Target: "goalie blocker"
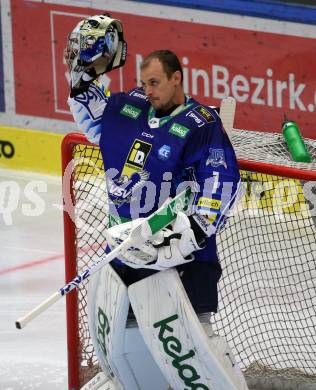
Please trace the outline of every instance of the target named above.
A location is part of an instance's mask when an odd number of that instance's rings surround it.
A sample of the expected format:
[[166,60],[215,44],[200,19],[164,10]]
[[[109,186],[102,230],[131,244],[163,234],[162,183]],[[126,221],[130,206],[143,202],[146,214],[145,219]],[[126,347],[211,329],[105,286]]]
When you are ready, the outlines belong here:
[[[173,269],[157,273],[126,287],[111,265],[107,265],[90,281],[88,307],[89,325],[92,338],[100,364],[107,378],[99,389],[138,390],[158,390],[167,389],[169,384],[173,390],[184,388],[198,390],[248,390],[242,373],[237,365],[225,339],[213,333],[210,323],[201,324],[186,294],[177,270]],[[131,305],[139,327],[131,325],[128,320],[129,304]]]

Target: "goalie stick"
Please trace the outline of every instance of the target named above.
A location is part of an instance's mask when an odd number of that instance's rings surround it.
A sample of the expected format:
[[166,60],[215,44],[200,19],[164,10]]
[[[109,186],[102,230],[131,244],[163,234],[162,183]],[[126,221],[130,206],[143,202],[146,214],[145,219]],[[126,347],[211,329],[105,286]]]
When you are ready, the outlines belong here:
[[192,188],[188,187],[180,193],[168,203],[164,203],[160,208],[144,220],[130,232],[129,237],[107,255],[96,263],[79,274],[71,281],[50,296],[31,311],[16,321],[15,324],[17,329],[21,329],[26,326],[29,322],[35,318],[51,306],[61,298],[69,293],[80,285],[85,280],[90,276],[98,271],[116,257],[120,251],[125,250],[131,247],[139,247],[157,232],[171,223],[176,217],[179,211],[186,211],[188,207]]
[[226,131],[227,134],[231,141],[232,141],[232,133],[234,121],[236,106],[236,100],[232,97],[229,97],[222,99],[220,107],[220,114],[219,114],[222,121],[223,126]]

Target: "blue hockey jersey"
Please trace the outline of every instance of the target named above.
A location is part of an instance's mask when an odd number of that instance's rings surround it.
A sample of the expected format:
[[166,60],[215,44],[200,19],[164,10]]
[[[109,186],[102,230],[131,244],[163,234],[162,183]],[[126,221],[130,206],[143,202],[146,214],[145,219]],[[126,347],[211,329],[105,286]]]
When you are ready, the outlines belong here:
[[192,213],[199,213],[207,217],[212,227],[212,235],[208,238],[206,247],[195,254],[198,261],[217,262],[215,235],[225,221],[238,193],[240,177],[235,154],[228,137],[224,130],[220,119],[216,111],[187,96],[185,103],[177,108],[171,115],[161,118],[157,118],[154,111],[142,89],[134,89],[127,93],[106,94],[99,87],[92,85],[88,92],[69,100],[70,106],[77,124],[92,142],[99,143],[106,172],[107,191],[111,202],[110,214],[114,217],[123,220],[146,217],[158,208],[169,196],[173,197],[191,183],[194,193],[192,205]]

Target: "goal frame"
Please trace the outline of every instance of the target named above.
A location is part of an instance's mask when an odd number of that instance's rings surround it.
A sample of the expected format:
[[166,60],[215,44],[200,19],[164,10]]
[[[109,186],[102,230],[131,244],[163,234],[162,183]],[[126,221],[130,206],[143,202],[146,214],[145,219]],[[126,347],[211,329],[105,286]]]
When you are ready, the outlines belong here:
[[[80,383],[79,369],[78,365],[79,359],[79,348],[80,342],[78,328],[78,313],[77,309],[78,303],[78,295],[76,289],[66,296],[67,343],[68,363],[68,386],[69,390],[79,390]],[[289,178],[316,182],[316,171],[309,171],[296,168],[245,160],[238,160],[240,170],[242,170],[259,173],[266,173],[273,175]],[[68,207],[64,207],[63,217],[64,221],[64,239],[65,261],[65,280],[67,284],[78,274],[76,262],[77,257],[75,243],[76,239],[75,230],[75,225],[69,213]],[[80,133],[69,133],[64,138],[62,142],[62,164],[63,186],[63,200],[65,190],[69,198],[74,204],[74,199],[71,190],[73,182],[72,176],[69,183],[64,181],[64,173],[71,162],[73,157],[72,152],[74,145],[80,144],[88,146],[96,146],[88,141],[84,135]]]
[[[80,344],[78,329],[78,294],[76,288],[71,293],[66,296],[66,314],[68,369],[68,386],[69,390],[79,390],[79,369],[78,365],[79,357],[79,342]],[[77,273],[77,269],[76,260],[77,258],[75,242],[76,238],[75,231],[75,224],[68,211],[64,209],[63,213],[64,227],[64,242],[65,264],[65,282],[68,283],[76,277]],[[73,177],[71,176],[69,185],[64,180],[64,174],[73,157],[72,152],[74,145],[81,144],[88,146],[93,146],[82,133],[68,133],[63,139],[61,147],[62,155],[62,177],[63,199],[64,201],[64,193],[65,189],[70,192],[66,194],[74,205],[74,199],[73,194],[71,190],[73,182]]]

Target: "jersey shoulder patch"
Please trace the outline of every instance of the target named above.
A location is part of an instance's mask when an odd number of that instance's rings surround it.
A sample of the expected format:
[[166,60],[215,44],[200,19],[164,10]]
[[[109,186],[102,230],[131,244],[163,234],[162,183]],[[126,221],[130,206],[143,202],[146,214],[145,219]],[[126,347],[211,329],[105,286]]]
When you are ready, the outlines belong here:
[[146,96],[141,89],[134,89],[127,92],[124,92],[112,93],[110,99],[111,97],[111,102],[118,107],[121,107],[125,105],[135,107],[136,110],[141,109],[141,110],[150,105],[148,100]]
[[191,119],[191,123],[192,121],[197,127],[201,127],[212,123],[217,121],[218,116],[215,110],[209,107],[196,102],[190,108],[190,109],[185,115],[187,119]]
[[128,96],[132,98],[134,100],[135,98],[135,101],[148,101],[148,98],[144,92],[145,91],[141,88],[134,88],[128,92]]
[[136,120],[142,115],[144,115],[149,110],[150,104],[145,95],[146,99],[140,98],[137,94],[141,95],[142,91],[138,89],[134,89],[126,93],[123,92],[112,94],[110,100],[111,104],[110,106],[113,111],[122,115],[129,119]]

